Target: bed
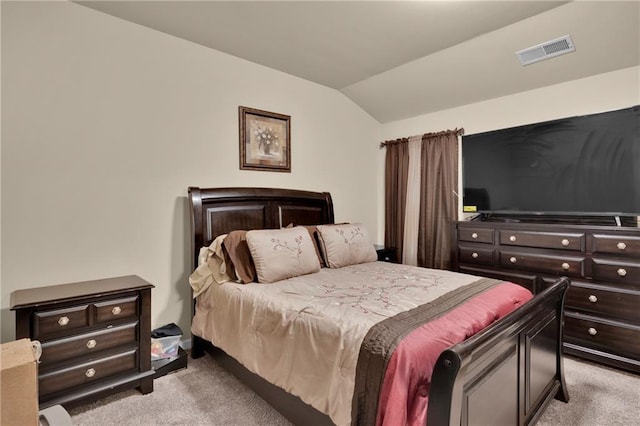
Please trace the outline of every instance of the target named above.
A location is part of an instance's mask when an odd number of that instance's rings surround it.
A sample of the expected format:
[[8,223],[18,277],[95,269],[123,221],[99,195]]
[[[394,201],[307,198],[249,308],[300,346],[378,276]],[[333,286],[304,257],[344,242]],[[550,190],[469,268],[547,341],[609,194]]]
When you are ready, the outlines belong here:
[[[424,416],[429,425],[506,424],[534,424],[553,398],[567,402],[569,397],[564,379],[562,355],[562,324],[564,299],[569,283],[565,277],[561,279],[519,307],[465,340],[443,350],[434,360],[434,366],[430,373],[430,387]],[[189,202],[191,213],[191,251],[194,269],[198,267],[198,258],[201,248],[209,246],[219,236],[238,230],[280,229],[293,225],[318,225],[334,223],[333,203],[329,193],[267,188],[207,188],[189,187]],[[236,341],[215,346],[207,337],[203,327],[193,325],[192,330],[192,357],[197,358],[209,352],[224,366],[295,424],[335,424],[331,416],[315,407],[322,406],[304,395],[306,402],[293,394],[302,394],[289,386],[276,386],[272,376],[267,380],[251,371],[257,371],[249,361],[240,362],[225,352],[240,354],[244,345],[251,347],[250,337],[238,333]],[[379,275],[408,274],[405,266],[374,262],[366,268],[357,265],[340,268],[339,273],[364,273],[367,268]],[[355,389],[349,395],[338,398],[344,412],[345,399],[379,381],[359,372],[355,376]],[[418,268],[420,274],[446,275],[465,282],[464,288],[470,288],[469,277],[446,271],[439,272]],[[354,415],[352,424],[374,424],[370,410],[366,416]],[[335,279],[335,273],[324,268],[313,275],[322,280]],[[375,388],[375,397],[383,392],[384,383]],[[362,351],[358,351],[358,370],[363,358]],[[369,394],[361,397],[368,401],[374,398]],[[194,325],[197,312],[194,302]],[[302,378],[294,377],[293,382],[300,382]],[[360,412],[360,408],[353,408],[353,412]]]

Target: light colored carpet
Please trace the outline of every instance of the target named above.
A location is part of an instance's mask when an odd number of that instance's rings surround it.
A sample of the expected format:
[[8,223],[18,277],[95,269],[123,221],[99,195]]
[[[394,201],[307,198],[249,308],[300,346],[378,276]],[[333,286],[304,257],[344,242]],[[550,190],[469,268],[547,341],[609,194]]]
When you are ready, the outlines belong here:
[[[258,425],[290,426],[288,421],[208,356],[196,360],[188,359],[188,368],[171,373],[154,381],[154,392],[144,395],[135,390],[126,391],[94,403],[73,409],[70,413],[75,425]],[[566,404],[554,400],[539,421],[538,426],[579,426],[640,425],[640,376],[569,358],[565,360],[566,378],[571,400]]]

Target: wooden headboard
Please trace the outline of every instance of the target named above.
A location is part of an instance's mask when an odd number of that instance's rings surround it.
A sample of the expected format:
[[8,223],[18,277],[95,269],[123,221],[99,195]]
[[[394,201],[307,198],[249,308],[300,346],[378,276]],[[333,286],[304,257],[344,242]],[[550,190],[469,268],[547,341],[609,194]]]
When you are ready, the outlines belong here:
[[270,229],[285,227],[290,224],[299,225],[334,224],[334,214],[331,196],[328,192],[316,192],[286,189],[264,188],[210,188],[188,187],[191,217],[191,251],[193,268],[197,267],[198,253],[201,247],[208,246],[216,236],[235,230]]

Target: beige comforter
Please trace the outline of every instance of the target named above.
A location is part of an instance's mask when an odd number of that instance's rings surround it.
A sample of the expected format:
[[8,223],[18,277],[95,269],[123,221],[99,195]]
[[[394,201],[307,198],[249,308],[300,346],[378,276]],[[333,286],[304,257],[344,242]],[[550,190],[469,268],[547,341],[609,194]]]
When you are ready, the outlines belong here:
[[368,330],[377,322],[435,299],[447,292],[473,282],[477,277],[456,273],[381,262],[372,262],[335,269],[323,268],[320,272],[268,284],[214,283],[197,298],[197,307],[191,330],[195,334],[210,341],[240,362],[251,371],[291,393],[330,417],[338,425],[348,425],[351,421],[351,405],[354,386],[356,364],[361,343]]

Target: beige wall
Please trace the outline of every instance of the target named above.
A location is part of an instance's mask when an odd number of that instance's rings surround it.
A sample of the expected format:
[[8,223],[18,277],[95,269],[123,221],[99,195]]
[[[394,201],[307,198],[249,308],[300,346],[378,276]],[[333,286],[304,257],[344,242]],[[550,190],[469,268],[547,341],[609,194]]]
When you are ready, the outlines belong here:
[[[152,327],[176,321],[187,335],[190,321],[188,213],[186,199],[187,186],[251,186],[292,188],[332,192],[337,221],[363,221],[373,232],[377,222],[376,162],[380,125],[339,92],[68,2],[2,3],[2,247],[1,296],[2,342],[14,338],[14,314],[9,309],[9,294],[17,289],[136,273],[153,284]],[[241,171],[238,165],[238,105],[292,115],[292,173]]]
[[[640,104],[640,67],[634,67],[520,93],[460,107],[389,123],[382,125],[382,138],[388,140],[430,132],[463,127],[466,134],[471,134],[560,118],[608,111]],[[384,152],[379,152],[378,157],[378,166],[381,171],[378,177],[378,184],[380,202],[378,206],[378,234],[384,236]]]
[[[282,187],[332,192],[337,221],[363,221],[383,241],[384,150],[378,150],[378,141],[464,126],[467,134],[568,116],[609,110],[640,104],[640,67],[632,68],[391,123],[380,125],[339,92],[67,2],[2,3],[2,111],[0,293],[2,329],[1,342],[14,337],[14,315],[9,310],[9,294],[16,289],[135,273],[156,285],[153,295],[153,327],[176,321],[188,334],[190,305],[187,278],[190,271],[186,190],[189,185]],[[237,107],[241,105],[292,115],[292,173],[239,171]]]

